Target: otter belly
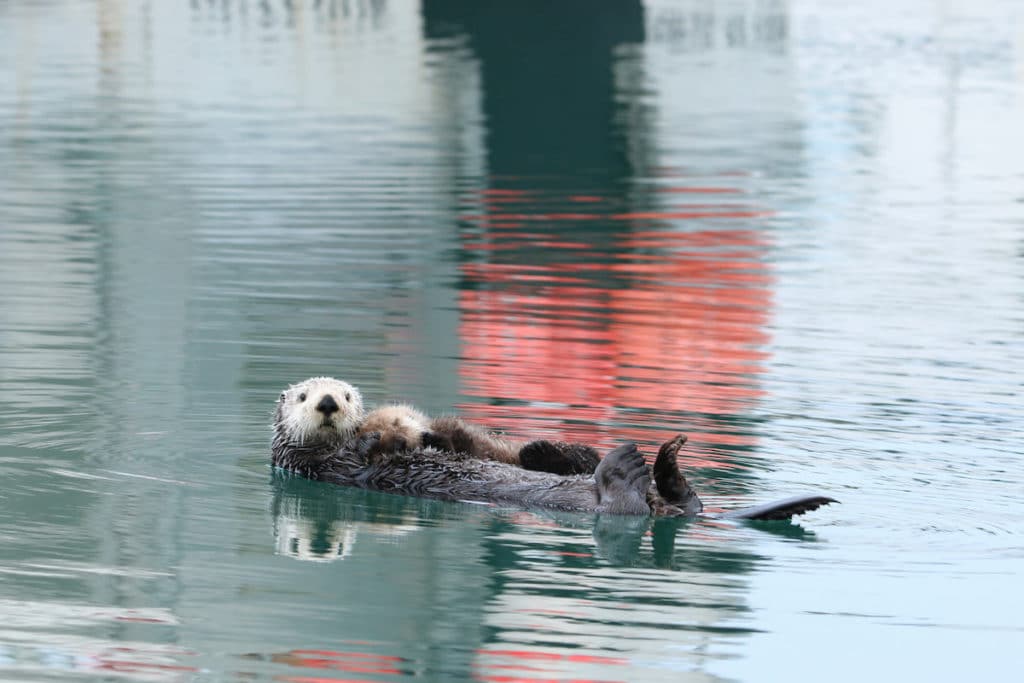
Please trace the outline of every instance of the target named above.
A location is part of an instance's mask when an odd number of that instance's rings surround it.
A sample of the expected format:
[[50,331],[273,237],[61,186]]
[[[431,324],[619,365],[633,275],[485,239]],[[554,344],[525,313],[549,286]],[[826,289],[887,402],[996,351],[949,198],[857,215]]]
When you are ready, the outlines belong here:
[[283,455],[275,458],[275,464],[326,482],[412,496],[446,500],[483,501],[519,506],[583,512],[604,512],[614,514],[651,515],[652,510],[646,499],[651,487],[650,470],[634,444],[628,444],[615,449],[602,459],[593,476],[565,476],[522,469],[516,466],[423,448],[394,453],[375,454],[376,438],[363,436],[315,463],[300,467]]
[[524,507],[542,507],[561,510],[587,512],[598,509],[598,488],[593,477],[581,476],[566,477],[531,471],[499,462],[459,457],[429,449],[415,449],[411,451],[383,455],[355,465],[347,459],[330,460],[316,478],[328,482],[411,496],[456,501],[480,501],[509,504]]

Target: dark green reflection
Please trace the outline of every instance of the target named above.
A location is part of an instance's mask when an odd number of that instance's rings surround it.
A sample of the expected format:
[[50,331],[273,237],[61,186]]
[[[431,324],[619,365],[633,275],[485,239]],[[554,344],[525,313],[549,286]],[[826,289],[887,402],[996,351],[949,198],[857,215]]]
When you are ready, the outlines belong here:
[[426,36],[433,39],[465,34],[474,53],[480,60],[489,169],[492,175],[515,177],[545,176],[551,185],[579,182],[580,177],[589,177],[600,186],[613,185],[631,175],[614,81],[615,48],[644,40],[643,10],[639,0],[618,0],[602,3],[599,12],[588,0],[504,2],[476,2],[472,0],[427,0],[422,4]]

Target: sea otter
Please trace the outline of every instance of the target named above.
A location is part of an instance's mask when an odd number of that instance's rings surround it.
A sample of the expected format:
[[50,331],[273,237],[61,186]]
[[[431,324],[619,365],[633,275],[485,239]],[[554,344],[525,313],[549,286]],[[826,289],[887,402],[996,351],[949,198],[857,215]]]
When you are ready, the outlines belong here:
[[[276,466],[327,482],[427,498],[493,502],[573,511],[633,515],[694,516],[702,512],[703,505],[678,469],[677,453],[687,438],[680,434],[662,445],[652,471],[634,444],[623,444],[601,459],[592,476],[577,475],[567,476],[528,470],[507,463],[477,458],[470,454],[444,452],[429,445],[392,453],[379,451],[380,434],[358,434],[363,415],[361,398],[352,385],[328,378],[313,378],[282,391],[275,410],[272,462]],[[785,519],[835,501],[826,496],[805,496],[729,512],[721,516],[748,519]]]

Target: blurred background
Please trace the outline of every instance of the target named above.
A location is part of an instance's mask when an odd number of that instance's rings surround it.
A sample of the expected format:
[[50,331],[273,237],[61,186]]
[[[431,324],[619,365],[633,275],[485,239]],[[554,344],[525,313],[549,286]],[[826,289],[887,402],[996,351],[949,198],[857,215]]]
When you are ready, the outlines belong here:
[[[1004,678],[1024,628],[1021,398],[1024,370],[1024,25],[1018,3],[941,1],[625,0],[192,0],[0,1],[0,501],[0,677],[22,680],[66,679],[363,681],[754,680],[827,674],[831,680]],[[711,509],[819,490],[843,500],[797,524],[753,526],[562,517],[383,496],[272,476],[267,464],[271,405],[283,386],[320,373],[347,379],[371,402],[407,400],[435,414],[457,412],[517,437],[581,439],[605,449],[631,439],[650,451],[680,430],[691,436],[680,461]]]

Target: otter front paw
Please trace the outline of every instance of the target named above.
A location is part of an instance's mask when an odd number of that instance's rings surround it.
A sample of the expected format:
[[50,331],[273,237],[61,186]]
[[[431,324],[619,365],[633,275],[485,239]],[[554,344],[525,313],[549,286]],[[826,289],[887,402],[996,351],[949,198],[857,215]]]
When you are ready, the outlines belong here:
[[594,449],[583,444],[558,442],[552,442],[544,440],[539,440],[528,443],[520,449],[519,456],[520,464],[524,469],[561,475],[584,474],[589,474],[595,471],[600,461],[598,454]]
[[379,450],[381,435],[379,432],[370,432],[359,435],[352,447],[356,454],[364,458],[370,457],[371,455]]
[[404,452],[409,450],[409,444],[403,436],[394,434],[382,434],[378,432],[372,432],[361,436],[356,446],[357,453],[366,458],[373,459],[385,455]]
[[424,447],[429,447],[439,451],[450,452],[456,452],[453,444],[451,438],[444,434],[431,431],[424,431],[421,435],[421,442]]

